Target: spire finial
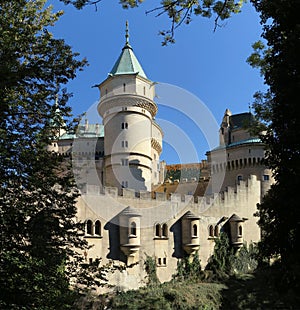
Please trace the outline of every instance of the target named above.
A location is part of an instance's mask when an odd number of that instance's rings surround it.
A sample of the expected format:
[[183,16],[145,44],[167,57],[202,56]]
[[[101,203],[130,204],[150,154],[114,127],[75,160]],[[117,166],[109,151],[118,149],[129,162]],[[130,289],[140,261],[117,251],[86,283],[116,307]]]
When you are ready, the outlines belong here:
[[126,23],[126,33],[125,31],[126,44],[129,44],[129,25],[127,20]]

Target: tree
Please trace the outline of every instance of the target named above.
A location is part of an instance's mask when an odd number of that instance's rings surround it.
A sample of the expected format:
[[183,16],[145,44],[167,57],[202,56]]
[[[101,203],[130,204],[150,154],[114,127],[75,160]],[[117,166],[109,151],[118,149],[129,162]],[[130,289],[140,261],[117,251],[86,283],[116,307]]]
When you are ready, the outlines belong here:
[[[71,48],[62,40],[54,39],[48,28],[57,21],[62,12],[52,13],[51,7],[44,9],[45,0],[32,1],[19,0],[21,1],[0,1],[0,134],[0,223],[1,237],[0,260],[0,309],[66,309],[72,302],[72,292],[70,288],[70,279],[76,280],[75,274],[80,262],[79,250],[86,248],[86,244],[79,236],[82,226],[75,222],[76,209],[75,204],[78,196],[68,163],[56,153],[47,151],[47,147],[57,133],[53,122],[54,118],[61,120],[60,126],[65,127],[69,124],[70,108],[66,106],[69,95],[65,89],[60,89],[61,85],[76,77],[76,71],[85,65],[85,60],[77,60],[78,54],[72,52]],[[59,108],[60,118],[56,117]]]
[[231,274],[232,270],[232,264],[234,257],[234,253],[232,247],[230,246],[230,242],[228,237],[226,233],[225,232],[221,232],[219,236],[219,238],[215,239],[215,243],[213,255],[211,256],[205,269],[208,270],[212,271],[218,278],[223,278]]
[[257,93],[254,107],[258,117],[266,123],[266,134],[260,137],[268,145],[267,158],[267,164],[273,169],[274,177],[276,182],[258,207],[259,224],[263,231],[262,240],[260,244],[261,254],[269,259],[278,255],[286,272],[287,280],[299,284],[299,264],[300,258],[298,248],[300,241],[300,211],[298,207],[299,201],[297,193],[300,187],[300,144],[298,133],[300,116],[297,99],[300,82],[300,67],[297,55],[300,51],[300,31],[297,13],[300,8],[300,1],[252,1],[255,7],[260,14],[262,23],[264,24],[262,37],[267,41],[268,48],[264,49],[262,45],[257,43],[254,45],[255,51],[248,61],[253,65],[259,67],[269,88],[266,94]]

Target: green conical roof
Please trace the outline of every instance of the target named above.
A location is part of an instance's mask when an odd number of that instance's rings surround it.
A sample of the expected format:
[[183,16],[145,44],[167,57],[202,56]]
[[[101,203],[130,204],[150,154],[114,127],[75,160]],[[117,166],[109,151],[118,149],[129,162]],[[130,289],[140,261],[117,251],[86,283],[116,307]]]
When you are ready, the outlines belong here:
[[135,55],[129,43],[126,43],[122,50],[122,51],[119,57],[109,74],[113,76],[117,75],[128,74],[136,74],[147,79],[148,79],[145,73]]
[[147,79],[148,79],[145,73],[135,55],[131,46],[130,46],[128,38],[129,38],[128,29],[128,22],[126,22],[126,36],[125,34],[126,41],[125,46],[124,46],[120,55],[109,74],[109,75],[113,76],[125,74],[136,74]]

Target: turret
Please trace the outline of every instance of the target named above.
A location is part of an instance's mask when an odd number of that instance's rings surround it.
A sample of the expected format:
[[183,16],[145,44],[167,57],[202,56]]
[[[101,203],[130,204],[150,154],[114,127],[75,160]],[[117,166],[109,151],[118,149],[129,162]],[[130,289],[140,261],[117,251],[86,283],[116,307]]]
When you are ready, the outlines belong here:
[[104,170],[105,168],[104,184],[107,186],[118,186],[120,194],[122,188],[126,187],[134,189],[138,191],[142,190],[151,191],[151,185],[158,183],[159,177],[158,165],[157,164],[162,147],[162,131],[158,125],[154,122],[154,118],[157,112],[157,106],[153,100],[155,93],[155,83],[149,80],[136,57],[129,43],[128,24],[126,22],[126,41],[121,53],[109,74],[108,78],[99,85],[101,95],[97,110],[103,119],[105,139],[104,141],[105,157]]
[[189,211],[183,216],[182,221],[182,238],[183,248],[188,255],[192,254],[193,256],[199,250],[200,246],[199,230],[200,222],[200,217],[193,214],[193,213]]
[[220,145],[226,145],[230,144],[230,117],[232,114],[230,110],[228,109],[226,109],[224,114],[220,128],[220,133],[219,131],[220,137]]
[[122,251],[127,257],[127,265],[130,265],[136,262],[139,258],[137,254],[139,250],[140,246],[140,219],[141,215],[138,211],[130,207],[128,207],[122,211],[119,217],[120,233],[120,247]]

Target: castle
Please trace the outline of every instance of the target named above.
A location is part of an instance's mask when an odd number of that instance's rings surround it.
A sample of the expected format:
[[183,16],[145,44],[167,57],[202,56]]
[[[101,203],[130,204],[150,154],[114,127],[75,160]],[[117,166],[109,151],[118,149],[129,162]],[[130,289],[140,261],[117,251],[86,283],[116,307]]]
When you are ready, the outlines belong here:
[[[166,163],[159,161],[162,150],[163,130],[154,120],[158,107],[154,101],[155,93],[155,83],[148,79],[130,45],[127,28],[126,33],[126,41],[120,55],[106,79],[98,86],[101,94],[98,111],[103,120],[103,124],[89,124],[87,119],[75,134],[60,132],[58,139],[51,144],[50,149],[72,158],[73,169],[81,195],[77,204],[79,221],[85,222],[84,238],[93,246],[83,254],[87,263],[91,263],[96,259],[101,259],[101,265],[113,260],[114,264],[127,267],[120,271],[116,271],[109,275],[109,282],[120,290],[136,288],[145,284],[146,273],[144,263],[146,256],[155,258],[159,281],[168,281],[176,271],[177,260],[187,255],[199,255],[203,268],[213,252],[214,242],[221,231],[226,231],[233,247],[238,248],[245,242],[257,242],[260,238],[260,231],[255,217],[256,205],[269,188],[272,181],[271,172],[264,165],[264,145],[259,138],[251,136],[247,129],[252,121],[252,113],[244,113],[233,115],[227,108],[220,126],[219,135],[220,143],[218,147],[207,152],[207,161],[192,166],[200,169],[198,177],[182,177],[177,180],[169,180],[172,184],[172,190],[167,190],[171,185],[165,181]],[[200,183],[206,194],[200,195],[197,190]],[[163,189],[154,192],[154,187]],[[204,169],[207,173],[203,178]]]

